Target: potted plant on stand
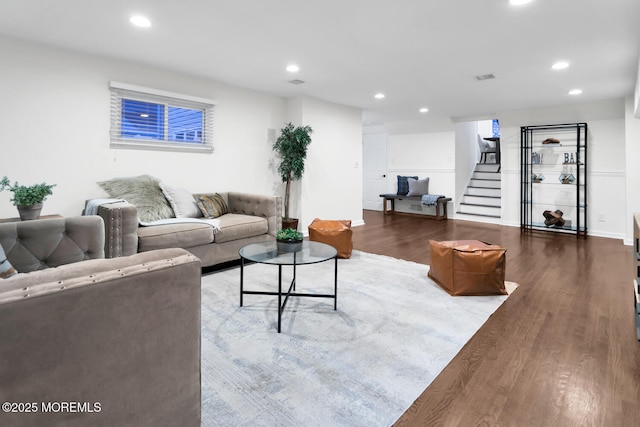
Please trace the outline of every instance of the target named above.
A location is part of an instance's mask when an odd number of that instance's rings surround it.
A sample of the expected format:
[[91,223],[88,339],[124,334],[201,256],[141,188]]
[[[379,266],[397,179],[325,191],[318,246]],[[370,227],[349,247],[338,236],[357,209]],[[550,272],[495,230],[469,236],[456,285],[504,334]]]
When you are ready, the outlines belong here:
[[56,184],[50,185],[44,183],[28,186],[20,185],[16,181],[12,186],[7,176],[4,176],[0,182],[0,191],[9,190],[14,194],[11,200],[17,207],[21,220],[30,220],[39,218],[43,201],[46,200],[47,196],[52,195],[52,189]]
[[290,201],[291,181],[301,179],[304,169],[304,163],[306,158],[308,145],[312,142],[310,135],[313,131],[310,126],[301,126],[295,127],[292,123],[288,123],[285,127],[281,129],[281,134],[274,143],[273,148],[281,157],[281,162],[277,169],[283,182],[286,182],[284,202],[284,215],[282,223],[282,228],[288,228],[297,229],[298,219],[291,218],[289,209]]

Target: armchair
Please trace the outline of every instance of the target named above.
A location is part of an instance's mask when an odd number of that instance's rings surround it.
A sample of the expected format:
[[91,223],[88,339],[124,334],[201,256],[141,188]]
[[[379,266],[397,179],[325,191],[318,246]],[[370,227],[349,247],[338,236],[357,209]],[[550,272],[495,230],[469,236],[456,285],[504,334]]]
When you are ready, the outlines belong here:
[[165,425],[200,426],[200,289],[201,267],[199,259],[183,249],[164,249],[104,260],[104,224],[99,216],[0,223],[0,243],[19,274],[0,281],[0,399],[4,402],[21,402],[30,406],[31,412],[0,412],[0,425],[41,426],[152,426]]

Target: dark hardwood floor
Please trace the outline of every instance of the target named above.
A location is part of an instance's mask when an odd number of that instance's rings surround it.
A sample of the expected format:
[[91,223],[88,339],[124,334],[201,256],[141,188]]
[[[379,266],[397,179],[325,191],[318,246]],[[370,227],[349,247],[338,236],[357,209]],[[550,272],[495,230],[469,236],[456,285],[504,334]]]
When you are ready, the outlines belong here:
[[405,413],[395,423],[400,426],[640,426],[640,344],[637,339],[634,318],[632,281],[635,275],[630,247],[619,240],[594,237],[583,238],[542,232],[522,235],[519,228],[456,220],[436,221],[412,215],[384,215],[380,212],[364,211],[365,226],[353,228],[354,249],[430,264],[429,240],[475,239],[507,247],[506,279],[521,285],[515,291]]

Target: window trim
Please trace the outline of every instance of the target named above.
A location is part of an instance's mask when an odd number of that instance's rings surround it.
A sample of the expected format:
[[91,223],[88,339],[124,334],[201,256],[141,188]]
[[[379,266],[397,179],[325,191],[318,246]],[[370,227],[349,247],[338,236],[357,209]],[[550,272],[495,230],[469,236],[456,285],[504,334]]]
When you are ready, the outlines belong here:
[[[110,97],[110,148],[132,148],[158,150],[201,152],[209,153],[213,151],[213,127],[214,108],[219,104],[211,99],[182,94],[114,81],[109,81]],[[135,139],[123,137],[121,131],[122,99],[129,99],[147,102],[157,103],[179,107],[203,109],[203,128],[204,138],[202,143],[171,141],[161,141],[142,139]]]

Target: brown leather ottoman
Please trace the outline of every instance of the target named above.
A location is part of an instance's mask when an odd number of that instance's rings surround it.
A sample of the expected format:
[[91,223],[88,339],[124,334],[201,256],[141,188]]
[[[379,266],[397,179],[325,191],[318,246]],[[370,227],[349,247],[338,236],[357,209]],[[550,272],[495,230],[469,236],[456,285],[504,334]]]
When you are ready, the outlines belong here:
[[336,248],[338,258],[350,258],[352,251],[352,233],[350,220],[321,220],[317,218],[308,226],[310,240],[328,244]]
[[440,242],[430,240],[431,264],[428,276],[450,294],[455,296],[464,295],[507,295],[504,284],[506,265],[506,249],[496,245],[491,245],[475,240],[446,241]]

